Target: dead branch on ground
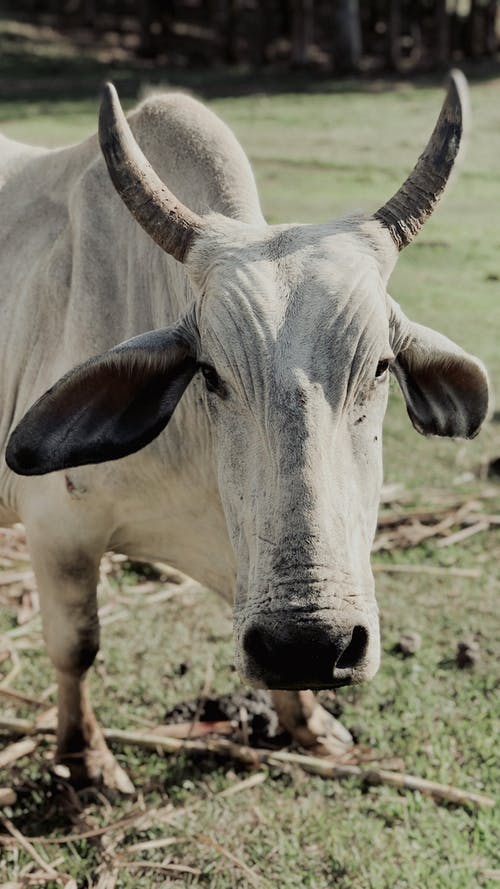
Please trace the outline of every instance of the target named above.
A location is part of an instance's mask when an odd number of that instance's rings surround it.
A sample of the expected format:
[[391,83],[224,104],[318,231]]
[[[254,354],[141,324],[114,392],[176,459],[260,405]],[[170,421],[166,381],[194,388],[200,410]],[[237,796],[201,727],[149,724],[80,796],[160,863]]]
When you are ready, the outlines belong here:
[[[282,768],[288,765],[295,765],[309,772],[331,779],[357,778],[366,784],[382,784],[431,795],[434,799],[461,805],[471,804],[476,806],[489,808],[495,805],[495,800],[486,795],[442,784],[399,771],[334,762],[329,759],[309,756],[303,754],[249,747],[225,738],[214,737],[194,740],[183,740],[150,732],[129,731],[109,728],[102,730],[107,741],[170,753],[184,753],[192,755],[207,755],[212,754],[236,761],[250,767],[266,765]],[[26,720],[12,720],[11,729],[15,734],[21,727],[26,729]],[[29,731],[22,734],[32,735],[47,733],[47,729],[38,729],[35,724],[29,724]],[[10,721],[2,719],[0,725],[4,730]]]

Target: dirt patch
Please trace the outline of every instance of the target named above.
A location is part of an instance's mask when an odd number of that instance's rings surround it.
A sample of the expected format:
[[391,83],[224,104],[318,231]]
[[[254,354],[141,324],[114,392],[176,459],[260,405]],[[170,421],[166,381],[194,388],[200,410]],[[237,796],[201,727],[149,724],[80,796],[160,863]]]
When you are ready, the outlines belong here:
[[272,702],[270,693],[264,690],[249,690],[244,692],[215,697],[199,698],[181,703],[165,714],[165,723],[169,724],[196,721],[211,723],[228,721],[236,723],[235,739],[248,743],[256,747],[273,747],[277,748],[287,746],[291,741],[291,736],[280,728]]

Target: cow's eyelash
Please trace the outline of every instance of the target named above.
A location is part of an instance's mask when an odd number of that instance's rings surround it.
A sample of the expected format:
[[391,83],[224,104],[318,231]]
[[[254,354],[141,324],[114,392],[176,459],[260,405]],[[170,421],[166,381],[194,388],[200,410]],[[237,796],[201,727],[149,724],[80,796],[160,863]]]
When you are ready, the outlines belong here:
[[216,394],[220,397],[225,398],[227,395],[227,388],[214,367],[203,362],[200,366],[200,370],[205,382],[205,385],[208,392]]
[[390,368],[391,364],[391,360],[387,358],[379,361],[376,368],[375,377],[378,380],[385,376]]

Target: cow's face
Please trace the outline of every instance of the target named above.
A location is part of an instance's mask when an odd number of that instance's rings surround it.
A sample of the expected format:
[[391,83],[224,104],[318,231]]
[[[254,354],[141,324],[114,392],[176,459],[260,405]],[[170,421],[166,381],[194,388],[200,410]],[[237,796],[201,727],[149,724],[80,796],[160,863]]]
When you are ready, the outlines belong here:
[[221,495],[238,566],[234,617],[238,668],[248,680],[278,688],[330,687],[368,679],[377,671],[380,656],[379,629],[370,556],[382,480],[382,426],[391,372],[400,383],[413,424],[422,433],[466,438],[475,435],[487,410],[488,386],[483,366],[441,335],[410,322],[386,293],[386,281],[396,256],[378,222],[353,218],[321,226],[292,226],[252,230],[236,223],[217,224],[212,235],[193,248],[187,265],[197,294],[192,328],[206,385],[206,404],[212,423]]
[[101,118],[101,141],[113,182],[138,221],[166,251],[185,264],[193,287],[194,304],[176,326],[141,335],[71,371],[33,406],[10,437],[6,461],[14,471],[28,475],[120,458],[146,445],[165,428],[181,396],[195,374],[203,374],[226,519],[239,564],[235,604],[237,656],[241,672],[251,681],[279,688],[331,687],[372,677],[379,663],[379,630],[369,558],[382,476],[381,435],[390,372],[401,387],[412,423],[420,433],[469,438],[476,434],[488,410],[488,381],[482,365],[445,337],[409,321],[386,293],[386,282],[399,250],[413,239],[441,194],[457,154],[462,126],[463,97],[459,78],[454,80],[430,142],[412,174],[393,198],[371,217],[353,218],[320,226],[254,227],[218,216],[201,218],[178,202],[147,164],[131,134],[115,97],[108,91]]
[[325,226],[291,227],[249,232],[235,226],[225,239],[232,247],[218,251],[209,241],[192,251],[188,266],[199,289],[196,310],[199,356],[206,382],[206,402],[213,428],[220,490],[238,566],[234,616],[238,667],[248,680],[274,687],[329,687],[372,677],[379,664],[379,628],[370,558],[382,477],[382,422],[387,402],[389,367],[395,357],[391,345],[390,308],[385,288],[386,271],[361,223],[350,220]]

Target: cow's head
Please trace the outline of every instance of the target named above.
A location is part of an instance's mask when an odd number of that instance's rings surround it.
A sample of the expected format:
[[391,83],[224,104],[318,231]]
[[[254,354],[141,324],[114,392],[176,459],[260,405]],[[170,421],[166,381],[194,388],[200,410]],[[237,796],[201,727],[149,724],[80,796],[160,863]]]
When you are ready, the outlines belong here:
[[403,186],[373,217],[354,216],[323,225],[254,226],[216,215],[201,218],[178,202],[153,171],[135,142],[111,86],[106,90],[100,120],[101,143],[114,185],[137,220],[166,251],[185,264],[195,297],[191,308],[174,327],[141,335],[71,371],[34,405],[11,436],[6,459],[13,470],[27,475],[120,458],[143,447],[162,431],[194,374],[202,374],[217,458],[220,490],[229,531],[238,561],[235,616],[238,667],[248,680],[278,688],[332,687],[373,677],[379,663],[379,628],[370,558],[382,477],[382,426],[391,372],[400,384],[412,423],[423,434],[470,438],[476,434],[487,411],[488,383],[482,364],[443,336],[409,321],[385,290],[398,251],[414,238],[443,192],[458,153],[463,125],[463,85],[458,75],[453,78],[439,119],[427,148]]

